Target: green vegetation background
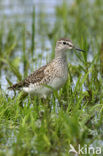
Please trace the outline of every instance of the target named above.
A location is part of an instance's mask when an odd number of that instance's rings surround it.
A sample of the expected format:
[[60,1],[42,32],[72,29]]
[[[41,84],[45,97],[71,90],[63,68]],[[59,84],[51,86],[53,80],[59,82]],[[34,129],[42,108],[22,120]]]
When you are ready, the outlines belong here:
[[[27,29],[27,25],[16,22],[13,26],[9,24],[7,33],[5,33],[4,18],[0,26],[0,76],[4,71],[8,83],[7,88],[12,82],[13,76],[18,81],[24,78],[35,69],[42,65],[42,59],[46,60],[47,62],[54,57],[55,41],[61,37],[68,37],[77,45],[88,52],[84,54],[73,52],[68,52],[68,70],[69,68],[68,80],[63,88],[58,92],[55,91],[53,95],[49,96],[45,101],[35,96],[33,100],[28,96],[23,102],[23,107],[19,104],[21,95],[21,93],[13,93],[3,89],[1,83],[0,96],[0,155],[3,156],[7,155],[10,156],[37,156],[68,156],[69,154],[70,144],[72,144],[78,152],[78,143],[83,147],[84,145],[96,147],[101,147],[103,156],[103,0],[95,0],[91,2],[88,0],[85,1],[81,0],[76,0],[69,7],[65,0],[60,6],[55,8],[55,23],[52,27],[47,19],[49,17],[44,12],[40,12],[36,18],[35,12],[35,7],[33,8],[33,12],[31,16],[32,20],[32,34]],[[45,40],[49,41],[51,45],[51,53],[48,53],[47,44],[45,44]],[[42,50],[40,54],[37,53],[38,45]],[[16,52],[18,48],[21,53],[19,56]],[[36,40],[37,35],[39,36],[39,44]],[[23,68],[23,73],[20,72],[21,64]],[[47,57],[43,55],[43,51],[46,51]],[[34,19],[37,18],[37,27]],[[29,41],[29,46],[27,46],[27,38]],[[5,37],[5,43],[4,40],[4,35]]]

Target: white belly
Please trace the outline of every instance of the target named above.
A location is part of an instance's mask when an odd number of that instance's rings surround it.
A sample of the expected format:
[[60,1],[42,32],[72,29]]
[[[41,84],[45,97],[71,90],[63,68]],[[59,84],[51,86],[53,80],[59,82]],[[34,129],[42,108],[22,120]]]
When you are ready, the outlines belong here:
[[34,84],[30,84],[29,87],[23,87],[23,91],[28,93],[32,95],[40,95],[42,97],[46,98],[46,97],[49,93],[53,92],[53,89],[57,90],[61,88],[65,83],[66,82],[66,78],[56,78],[54,79],[46,86],[41,85],[41,86]]

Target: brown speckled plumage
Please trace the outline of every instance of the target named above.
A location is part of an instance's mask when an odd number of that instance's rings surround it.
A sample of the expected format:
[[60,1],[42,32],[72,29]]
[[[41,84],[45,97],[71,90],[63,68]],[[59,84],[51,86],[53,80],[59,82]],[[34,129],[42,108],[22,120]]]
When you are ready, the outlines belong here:
[[22,81],[13,85],[13,86],[7,88],[9,89],[13,89],[13,90],[17,89],[17,90],[23,87],[27,87],[31,84],[30,83],[34,84],[39,82],[43,79],[45,75],[44,76],[44,71],[47,66],[46,64],[45,66],[43,66],[37,70],[35,71],[25,79]]
[[[61,39],[57,41],[56,45],[55,54],[55,58],[48,64],[40,68],[33,73],[21,82],[17,83],[7,89],[17,90],[19,89],[23,89],[24,92],[36,95],[40,95],[40,96],[45,98],[47,95],[53,91],[50,87],[57,90],[62,87],[65,83],[67,79],[68,75],[68,69],[66,55],[66,51],[67,49],[71,49],[75,48],[70,40],[66,38],[61,38]],[[82,50],[77,48],[77,50],[82,51]],[[44,85],[50,86],[49,88]]]

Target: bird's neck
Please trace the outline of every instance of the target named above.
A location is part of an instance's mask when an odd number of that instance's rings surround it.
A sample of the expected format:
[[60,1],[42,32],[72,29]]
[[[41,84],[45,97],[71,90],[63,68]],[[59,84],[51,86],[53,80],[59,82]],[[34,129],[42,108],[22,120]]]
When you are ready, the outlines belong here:
[[61,50],[57,51],[56,49],[55,53],[55,57],[54,61],[57,63],[61,73],[62,73],[62,78],[63,76],[65,80],[67,80],[68,74],[68,65],[67,61],[66,52],[64,51],[59,51]]
[[66,59],[66,54],[65,50],[63,50],[55,49],[55,58],[59,58],[67,60]]

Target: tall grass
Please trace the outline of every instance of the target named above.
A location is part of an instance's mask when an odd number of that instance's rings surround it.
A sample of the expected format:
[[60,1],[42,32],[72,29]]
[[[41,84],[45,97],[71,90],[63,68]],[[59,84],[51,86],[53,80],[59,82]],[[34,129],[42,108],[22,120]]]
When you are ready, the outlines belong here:
[[[28,96],[23,100],[25,96],[21,93],[17,93],[14,97],[9,92],[2,89],[0,91],[0,155],[20,156],[28,155],[43,156],[47,155],[65,156],[72,155],[69,152],[71,143],[77,151],[79,143],[83,148],[86,144],[88,148],[91,144],[95,148],[100,146],[102,151],[101,156],[103,155],[103,119],[103,69],[102,56],[103,50],[102,46],[103,42],[103,32],[102,28],[103,24],[102,15],[102,8],[103,4],[102,0],[93,0],[95,2],[75,0],[72,5],[68,5],[65,1],[59,6],[55,8],[55,22],[53,27],[46,19],[47,15],[43,13],[37,14],[37,26],[35,20],[35,9],[33,9],[32,17],[32,27],[31,25],[32,34],[27,31],[26,25],[19,25],[18,29],[18,23],[16,23],[13,29],[11,25],[8,28],[8,33],[4,34],[5,30],[2,26],[0,32],[0,66],[1,72],[4,71],[8,82],[8,86],[13,83],[12,79],[16,77],[17,81],[19,81],[26,77],[28,73],[32,71],[32,65],[36,68],[35,64],[39,64],[44,57],[43,51],[40,56],[36,53],[38,47],[46,50],[45,39],[49,40],[51,45],[51,57],[53,59],[56,40],[61,37],[70,37],[75,45],[87,51],[87,53],[68,52],[68,68],[69,72],[67,81],[63,88],[58,91],[56,91],[45,100],[43,100],[36,96],[32,99]],[[21,50],[21,55],[17,57],[17,49]],[[41,39],[35,42],[36,33]],[[19,104],[20,100],[22,94],[22,108]],[[30,45],[27,47],[27,38],[28,38]],[[5,36],[5,42],[3,42],[3,36]],[[23,73],[21,73],[21,69],[23,66]]]

